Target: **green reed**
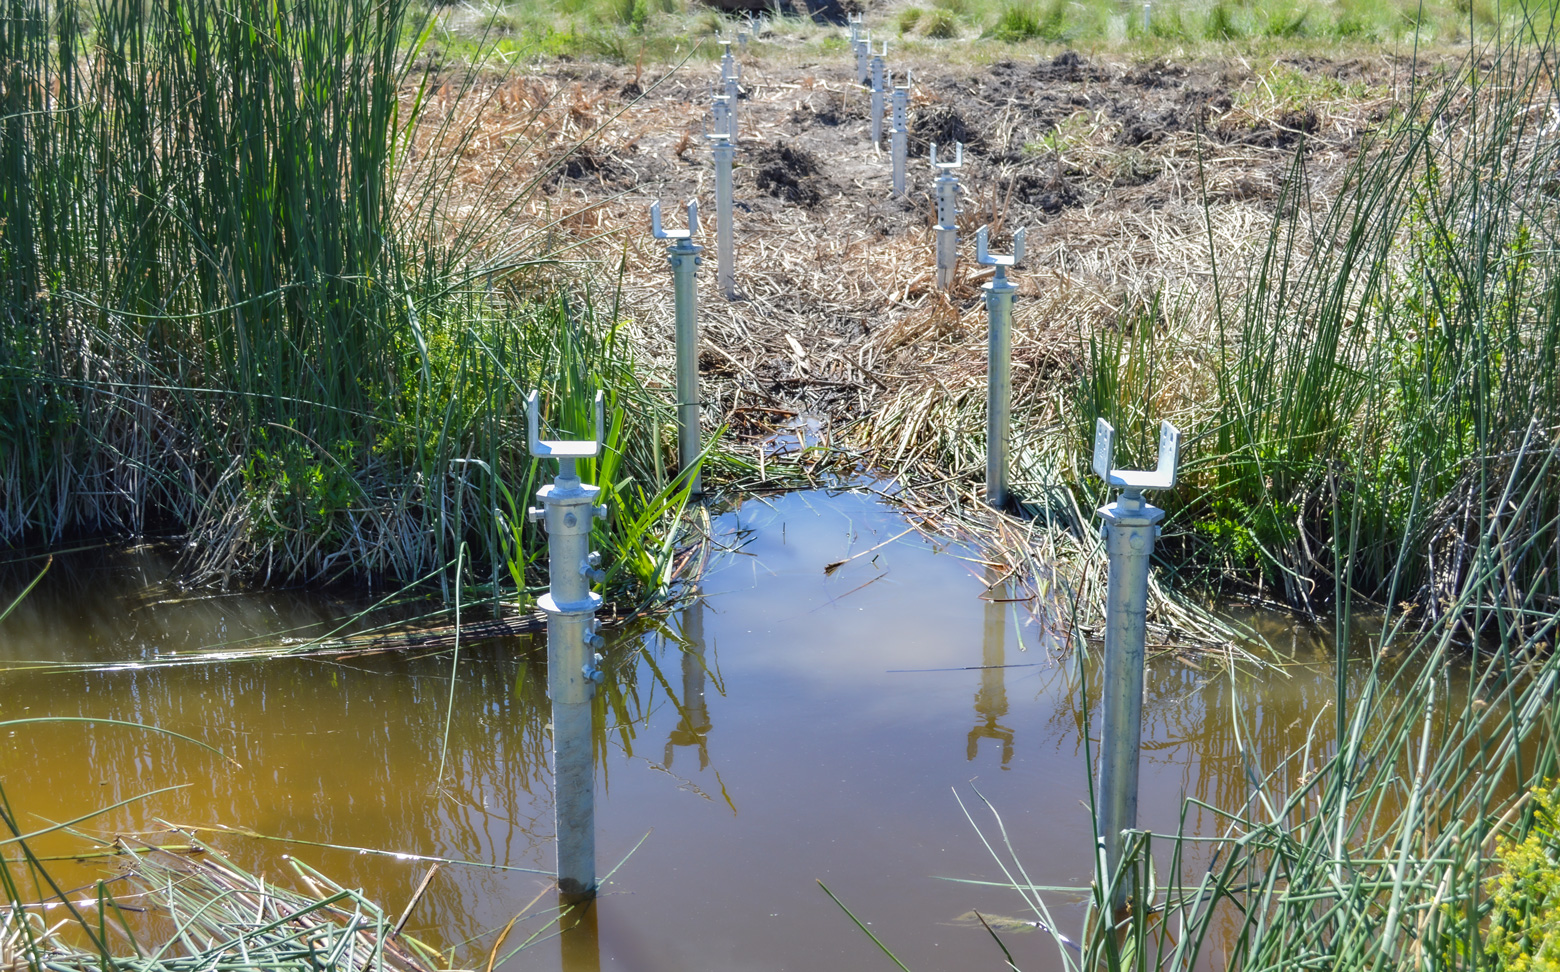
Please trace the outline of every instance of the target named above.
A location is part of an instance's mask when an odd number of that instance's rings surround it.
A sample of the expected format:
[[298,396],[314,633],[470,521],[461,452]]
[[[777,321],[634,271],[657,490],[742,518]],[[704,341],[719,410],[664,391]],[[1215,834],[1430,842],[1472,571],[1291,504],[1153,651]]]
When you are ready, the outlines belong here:
[[[1415,636],[1388,617],[1368,640],[1379,649],[1352,663],[1346,641],[1337,642],[1335,666],[1368,665],[1370,674],[1351,695],[1340,673],[1335,720],[1318,716],[1301,746],[1288,752],[1257,748],[1261,706],[1240,699],[1236,680],[1230,679],[1228,717],[1235,720],[1247,786],[1236,805],[1213,807],[1191,798],[1186,809],[1205,808],[1221,821],[1218,833],[1137,834],[1115,874],[1099,873],[1083,942],[1058,948],[1068,968],[1504,969],[1488,942],[1492,927],[1512,920],[1495,913],[1495,889],[1506,865],[1498,840],[1520,840],[1536,827],[1550,827],[1528,796],[1560,771],[1560,712],[1553,704],[1560,658],[1553,650],[1555,614],[1524,632],[1509,629],[1468,664],[1462,615],[1506,586],[1507,557],[1533,554],[1538,540],[1516,515],[1493,529],[1491,541],[1473,555],[1466,579],[1442,619]],[[1508,484],[1552,470],[1560,450],[1545,444],[1512,458]],[[1100,906],[1118,882],[1130,882],[1132,914],[1102,921]],[[1513,502],[1523,515],[1536,497],[1531,490]],[[1027,891],[1032,907],[1049,922],[1037,893]],[[1520,593],[1535,595],[1537,580]]]
[[[1517,455],[1553,444],[1560,435],[1560,390],[1554,365],[1560,350],[1560,203],[1556,193],[1552,26],[1546,18],[1499,48],[1476,52],[1455,76],[1423,83],[1368,142],[1331,203],[1314,202],[1298,154],[1264,251],[1243,282],[1239,268],[1219,267],[1220,307],[1212,329],[1151,308],[1118,335],[1095,338],[1074,413],[1080,428],[1101,413],[1116,420],[1146,462],[1159,417],[1171,417],[1188,433],[1182,484],[1165,502],[1174,513],[1165,551],[1173,564],[1319,612],[1358,596],[1391,606],[1407,601],[1433,619],[1455,602],[1480,549],[1529,494],[1518,537],[1533,540],[1502,560],[1503,584],[1487,586],[1477,633],[1492,637],[1505,622],[1527,627],[1558,606],[1560,469],[1529,464],[1512,480]],[[1186,382],[1190,368],[1209,377]]]
[[[1556,637],[1560,543],[1560,394],[1555,375],[1560,326],[1553,35],[1548,15],[1502,46],[1474,53],[1458,74],[1415,92],[1383,126],[1330,204],[1312,204],[1298,159],[1267,246],[1242,291],[1225,267],[1216,333],[1204,341],[1151,308],[1122,335],[1095,340],[1076,409],[1114,415],[1145,462],[1156,410],[1174,410],[1189,432],[1182,482],[1172,496],[1171,561],[1250,584],[1335,617],[1337,686],[1331,716],[1318,719],[1298,751],[1259,750],[1246,715],[1261,706],[1233,704],[1248,784],[1237,805],[1188,804],[1220,815],[1219,834],[1140,834],[1115,874],[1101,873],[1083,944],[1058,948],[1068,968],[1503,968],[1487,944],[1501,867],[1497,838],[1523,838],[1536,823],[1529,795],[1559,770]],[[1130,916],[1103,919],[1100,904],[1124,880],[1133,890]],[[1169,389],[1190,360],[1210,376],[1179,402]],[[1380,604],[1379,627],[1367,633],[1356,619],[1362,600]],[[1345,670],[1366,663],[1371,676],[1352,692]],[[1348,645],[1364,633],[1371,653],[1351,661]]]
[[[347,578],[405,582],[452,564],[461,542],[473,550],[474,580],[498,587],[505,562],[531,563],[538,540],[519,509],[539,481],[524,445],[524,394],[540,388],[551,409],[580,410],[596,386],[614,398],[615,491],[633,484],[665,514],[668,484],[655,474],[654,435],[666,409],[637,382],[631,350],[591,305],[557,296],[561,278],[534,275],[556,259],[542,243],[483,262],[476,256],[483,231],[517,202],[479,193],[475,216],[453,212],[454,165],[475,129],[459,106],[480,104],[488,83],[479,69],[452,73],[427,46],[429,15],[409,0],[308,0],[284,5],[258,0],[0,0],[0,226],[0,543],[55,543],[72,534],[190,532],[189,574],[226,582],[234,572],[274,582]],[[442,119],[421,118],[437,81],[447,98]],[[649,580],[642,564],[617,579]]]

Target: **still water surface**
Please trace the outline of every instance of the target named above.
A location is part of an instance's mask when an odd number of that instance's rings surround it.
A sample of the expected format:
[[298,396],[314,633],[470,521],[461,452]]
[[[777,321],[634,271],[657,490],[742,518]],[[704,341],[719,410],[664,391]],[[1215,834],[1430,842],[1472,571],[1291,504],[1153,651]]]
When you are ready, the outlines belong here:
[[[968,549],[935,544],[912,531],[826,575],[823,567],[902,534],[906,521],[871,495],[800,493],[748,501],[714,521],[723,553],[703,580],[703,598],[662,625],[618,639],[599,767],[597,841],[601,872],[621,863],[596,907],[595,933],[541,941],[517,956],[512,967],[529,969],[758,970],[886,967],[887,961],[817,886],[824,882],[913,969],[998,967],[1001,954],[968,912],[1027,918],[1015,892],[953,881],[1002,879],[954,794],[988,825],[977,790],[998,810],[1032,881],[1047,885],[1087,885],[1092,841],[1084,731],[1098,734],[1096,706],[1082,703],[1076,662],[1020,603],[1009,602]],[[446,949],[466,968],[483,966],[494,933],[548,886],[552,855],[543,644],[523,638],[461,648],[450,710],[450,652],[332,661],[291,659],[145,668],[166,652],[321,631],[360,605],[330,597],[277,593],[186,599],[159,585],[167,562],[147,552],[62,560],[0,631],[0,720],[44,715],[123,719],[160,726],[215,745],[238,766],[182,742],[114,726],[29,725],[0,730],[0,783],[24,825],[63,820],[166,786],[179,786],[88,822],[94,834],[155,830],[157,821],[244,829],[288,841],[208,833],[205,838],[254,871],[284,875],[282,855],[292,853],[398,914],[427,867],[421,862],[300,843],[318,842],[498,865],[442,867],[406,930]],[[1246,791],[1230,719],[1235,706],[1256,749],[1277,754],[1297,745],[1333,694],[1329,650],[1301,630],[1274,631],[1289,664],[1232,676],[1215,663],[1161,656],[1148,671],[1140,826],[1174,832],[1186,796],[1238,808]],[[1011,932],[1006,942],[1024,969],[1056,968],[1055,946],[1043,932]],[[1052,895],[1053,909],[1072,934],[1083,918],[1081,896]],[[102,867],[61,864],[65,885],[89,883]],[[1192,813],[1188,826],[1211,834],[1220,822]],[[81,845],[58,839],[40,848],[64,853]]]

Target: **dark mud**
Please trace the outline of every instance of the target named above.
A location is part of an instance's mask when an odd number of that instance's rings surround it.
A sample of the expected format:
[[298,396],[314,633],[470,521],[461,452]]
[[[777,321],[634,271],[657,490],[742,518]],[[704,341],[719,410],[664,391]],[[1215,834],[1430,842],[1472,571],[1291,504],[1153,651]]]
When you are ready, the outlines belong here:
[[806,151],[778,141],[771,145],[759,147],[754,153],[753,165],[756,186],[760,191],[780,200],[796,203],[808,208],[816,207],[826,196],[834,195],[837,190],[822,174],[822,168],[818,159]]

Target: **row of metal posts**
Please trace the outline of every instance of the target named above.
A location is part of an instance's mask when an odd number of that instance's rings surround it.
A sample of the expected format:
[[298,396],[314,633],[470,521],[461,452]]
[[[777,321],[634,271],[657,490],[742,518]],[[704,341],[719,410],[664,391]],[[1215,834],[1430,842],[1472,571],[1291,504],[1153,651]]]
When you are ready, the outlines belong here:
[[[575,462],[600,455],[604,408],[600,392],[595,399],[596,436],[589,442],[544,440],[539,437],[537,396],[526,400],[531,454],[560,460],[559,478],[537,492],[543,506],[529,510],[531,520],[544,522],[549,538],[550,591],[538,600],[548,619],[549,690],[552,698],[558,878],[560,892],[567,900],[589,898],[595,891],[591,699],[602,675],[595,615],[602,598],[589,587],[603,578],[598,555],[588,550],[592,521],[607,516],[606,507],[595,505],[600,489],[580,482]],[[1135,827],[1149,556],[1164,512],[1146,503],[1142,492],[1170,488],[1176,479],[1179,433],[1167,422],[1162,424],[1158,465],[1152,473],[1113,468],[1114,429],[1102,418],[1098,420],[1093,469],[1108,485],[1124,487],[1120,500],[1101,509],[1109,562],[1105,647],[1104,708],[1097,828],[1102,873],[1111,881],[1120,860],[1122,833]],[[1000,509],[1009,503],[1007,442],[1011,421],[1011,334],[1014,287],[1006,272],[1023,258],[1025,230],[1016,231],[1012,255],[990,254],[986,226],[977,232],[977,263],[994,268],[992,280],[982,287],[989,320],[986,501]],[[701,442],[697,364],[696,266],[701,263],[696,203],[689,202],[687,230],[665,229],[658,200],[650,207],[653,237],[669,241],[676,311],[677,399],[680,468],[692,477],[692,493],[701,493],[698,471]],[[737,69],[728,44],[722,62],[723,92],[714,99],[718,281],[726,296],[735,297],[731,170],[736,142]],[[955,256],[958,180],[952,171],[962,164],[962,144],[956,144],[955,160],[938,163],[935,143],[931,148],[937,206],[937,286],[951,288]],[[853,17],[849,25],[860,78],[873,84],[873,142],[880,142],[884,83],[883,56],[870,57],[870,41],[860,36],[861,18]],[[893,91],[894,191],[902,195],[909,87]],[[1109,888],[1114,904],[1122,905],[1129,887],[1123,881]]]

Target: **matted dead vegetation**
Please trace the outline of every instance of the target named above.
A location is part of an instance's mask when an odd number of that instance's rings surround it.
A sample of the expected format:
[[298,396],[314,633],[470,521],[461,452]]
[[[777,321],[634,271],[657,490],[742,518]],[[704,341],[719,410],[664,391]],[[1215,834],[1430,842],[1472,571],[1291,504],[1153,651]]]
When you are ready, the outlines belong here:
[[[808,473],[827,456],[886,478],[890,492],[928,529],[975,538],[1044,601],[1053,565],[1097,559],[1079,555],[1093,531],[1065,488],[1081,444],[1062,413],[1088,337],[1157,304],[1206,327],[1214,320],[1215,267],[1242,266],[1266,240],[1283,181],[1299,153],[1315,208],[1323,206],[1368,132],[1392,110],[1408,69],[1386,60],[1253,66],[1244,62],[1116,64],[1066,52],[1054,58],[959,71],[917,62],[914,70],[909,198],[891,196],[889,156],[871,146],[867,93],[852,82],[846,62],[784,67],[746,59],[736,174],[737,300],[727,301],[716,290],[712,258],[700,275],[701,376],[707,426],[726,426],[725,447],[759,470],[740,485],[763,488],[775,466],[775,436],[804,418],[813,424]],[[675,71],[568,64],[538,69],[497,83],[484,110],[495,153],[507,160],[499,182],[523,201],[494,228],[494,254],[542,235],[567,237],[619,283],[613,300],[670,383],[673,319],[670,269],[649,231],[647,209],[658,198],[669,213],[697,198],[707,219],[700,242],[713,250],[713,169],[702,134],[711,67],[689,65]],[[998,252],[1021,225],[1029,236],[1014,319],[1014,475],[1025,519],[997,517],[982,504],[986,318],[979,287],[990,275],[970,260],[969,243],[980,225],[990,225]],[[954,138],[965,141],[960,265],[951,292],[934,289],[931,178],[924,147]],[[1163,387],[1183,407],[1207,372],[1192,361],[1179,380]],[[1035,525],[1067,526],[1071,550],[1036,541]],[[480,153],[469,159],[473,184],[492,190],[492,173]],[[1207,619],[1184,619],[1168,628],[1207,630]],[[1172,602],[1156,594],[1160,618],[1174,622]],[[1219,279],[1226,301],[1237,294],[1239,279]]]

